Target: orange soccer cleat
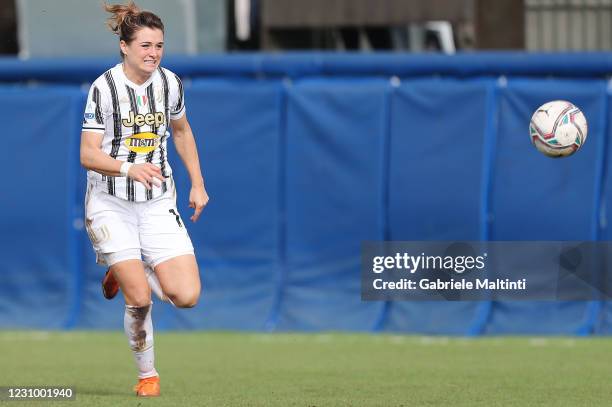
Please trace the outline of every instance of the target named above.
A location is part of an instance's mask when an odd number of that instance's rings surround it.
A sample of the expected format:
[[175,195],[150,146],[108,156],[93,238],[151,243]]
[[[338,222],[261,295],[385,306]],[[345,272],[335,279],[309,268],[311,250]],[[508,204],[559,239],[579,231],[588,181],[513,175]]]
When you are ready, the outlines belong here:
[[156,397],[160,395],[160,383],[159,376],[155,376],[151,377],[145,378],[139,380],[138,384],[134,386],[134,390],[137,396],[142,397]]
[[102,292],[104,297],[109,300],[114,298],[117,294],[119,290],[119,285],[110,269],[108,269],[102,281]]

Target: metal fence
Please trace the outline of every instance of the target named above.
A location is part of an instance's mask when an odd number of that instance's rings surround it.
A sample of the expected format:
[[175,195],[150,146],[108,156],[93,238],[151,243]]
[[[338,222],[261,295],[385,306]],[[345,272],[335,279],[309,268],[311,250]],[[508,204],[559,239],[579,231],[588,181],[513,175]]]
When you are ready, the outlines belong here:
[[579,50],[612,50],[612,0],[526,0],[525,5],[526,39],[526,49],[534,51]]

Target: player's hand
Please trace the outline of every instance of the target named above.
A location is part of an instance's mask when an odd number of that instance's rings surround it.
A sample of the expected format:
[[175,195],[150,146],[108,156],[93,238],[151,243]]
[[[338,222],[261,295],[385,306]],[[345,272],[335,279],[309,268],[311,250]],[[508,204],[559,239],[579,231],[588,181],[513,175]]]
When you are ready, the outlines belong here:
[[152,185],[160,186],[165,179],[161,173],[160,168],[155,165],[151,163],[144,163],[142,164],[135,164],[130,167],[128,171],[128,176],[134,180],[139,182],[143,184],[147,190],[152,189]]
[[190,193],[189,200],[189,207],[194,209],[194,214],[190,218],[192,222],[196,222],[198,219],[203,209],[207,204],[209,200],[209,197],[203,185],[199,185],[195,186],[192,186]]

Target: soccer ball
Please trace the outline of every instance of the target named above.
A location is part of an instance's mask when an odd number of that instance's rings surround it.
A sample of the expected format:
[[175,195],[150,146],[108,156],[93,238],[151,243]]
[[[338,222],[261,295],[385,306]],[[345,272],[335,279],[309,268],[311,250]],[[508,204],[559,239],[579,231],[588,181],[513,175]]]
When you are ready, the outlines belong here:
[[569,156],[576,152],[584,143],[587,137],[587,121],[580,109],[568,101],[556,100],[544,104],[536,110],[531,119],[529,130],[532,143],[539,151],[549,157],[557,158]]

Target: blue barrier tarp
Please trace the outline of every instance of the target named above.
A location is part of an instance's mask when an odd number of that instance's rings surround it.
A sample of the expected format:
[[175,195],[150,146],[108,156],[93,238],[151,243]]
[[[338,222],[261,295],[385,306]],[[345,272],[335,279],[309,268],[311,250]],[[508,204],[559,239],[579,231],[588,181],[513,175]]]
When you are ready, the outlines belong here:
[[382,218],[383,146],[386,129],[386,102],[389,87],[387,81],[308,81],[289,87],[288,94],[285,137],[286,149],[285,205],[286,221],[286,266],[281,295],[277,329],[350,329],[367,330],[373,326],[380,304],[360,302],[360,245],[363,240],[382,239]]
[[[582,81],[562,80],[510,79],[506,87],[500,89],[499,113],[495,171],[491,200],[493,217],[491,236],[493,240],[596,240],[596,219],[593,215],[600,198],[596,193],[600,169],[597,164],[603,132],[602,108],[605,95],[606,83],[598,80]],[[524,121],[544,102],[557,99],[569,99],[583,110],[589,124],[588,140],[578,154],[566,159],[546,159],[525,141],[528,122]],[[588,304],[583,302],[573,303],[496,303],[486,331],[494,334],[520,333],[543,333],[572,334],[580,330],[587,318]],[[533,324],[534,318],[539,321],[537,326]]]
[[[188,117],[196,132],[202,169],[211,199],[199,222],[188,226],[201,268],[203,291],[200,306],[188,313],[189,317],[168,327],[243,329],[263,329],[268,318],[279,273],[278,256],[278,236],[279,222],[278,209],[279,193],[278,188],[280,152],[279,147],[279,116],[281,107],[281,84],[275,81],[254,82],[203,80],[195,82],[187,91]],[[184,186],[179,188],[179,209],[185,220],[194,212],[188,206],[188,181],[179,159],[174,155],[174,165]]]
[[[484,169],[488,88],[492,86],[488,81],[465,81],[449,79],[404,80],[395,91],[392,98],[390,152],[389,157],[389,240],[481,240],[482,221],[481,193],[484,186],[482,176]],[[389,305],[388,318],[382,329],[427,333],[467,334],[478,312],[478,303],[428,302],[394,302]]]
[[0,327],[23,327],[56,328],[64,326],[71,313],[74,299],[74,253],[72,201],[75,191],[72,184],[74,164],[79,160],[74,155],[77,150],[73,144],[74,139],[70,137],[78,126],[79,118],[72,114],[76,91],[71,88],[54,87],[49,89],[4,88],[0,93],[2,140],[3,190],[0,201],[0,223],[3,266],[0,275]]
[[[434,334],[537,334],[609,333],[610,308],[606,303],[364,303],[360,298],[360,247],[363,240],[608,240],[609,186],[609,97],[604,76],[612,67],[609,54],[529,55],[518,53],[495,53],[454,56],[293,54],[289,55],[243,55],[169,59],[169,67],[195,79],[185,81],[188,117],[198,140],[199,153],[211,200],[199,223],[189,226],[201,269],[203,294],[198,308],[180,311],[156,301],[154,316],[157,329],[385,330]],[[0,327],[57,328],[121,328],[123,307],[121,299],[109,302],[102,299],[98,286],[105,269],[95,265],[92,251],[82,226],[84,181],[78,158],[79,126],[83,109],[84,91],[75,86],[10,84],[0,86],[0,103],[5,142],[3,160],[6,187],[0,201],[4,266],[0,279]],[[551,99],[568,99],[583,109],[590,125],[586,145],[571,158],[551,160],[538,153],[529,143],[528,122],[534,108]],[[111,63],[92,60],[80,67],[72,61],[32,61],[0,60],[0,81],[41,80],[75,82],[94,79]],[[171,148],[181,214],[186,221],[193,211],[187,207],[189,181],[179,159]]]
[[[602,117],[602,127],[604,127],[605,137],[601,147],[606,153],[604,163],[605,167],[603,172],[602,189],[602,197],[600,211],[593,215],[599,219],[601,226],[601,240],[608,241],[612,240],[612,226],[609,219],[612,209],[612,200],[608,198],[612,192],[612,167],[607,161],[612,155],[612,143],[609,141],[612,136],[612,126],[610,126],[609,119],[612,115],[612,106],[610,98],[611,89],[608,85],[606,98],[604,104],[604,114]],[[601,304],[601,314],[597,326],[597,333],[608,334],[612,334],[612,304],[608,302]],[[608,258],[606,263],[609,264],[612,259]]]
[[[431,53],[395,53],[385,52],[367,53],[305,52],[216,54],[197,56],[169,56],[164,59],[164,65],[183,77],[246,77],[250,78],[273,77],[289,77],[294,78],[332,76],[342,77],[351,76],[391,76],[408,77],[437,75],[447,77],[480,77],[505,75],[546,77],[552,76],[587,78],[597,76],[604,78],[612,71],[612,52],[582,52],[528,53],[517,51],[492,51],[478,53],[470,52],[447,55]],[[4,57],[0,59],[0,82],[29,81],[33,80],[77,83],[92,81],[103,72],[120,61],[114,58],[36,58],[25,60]]]

